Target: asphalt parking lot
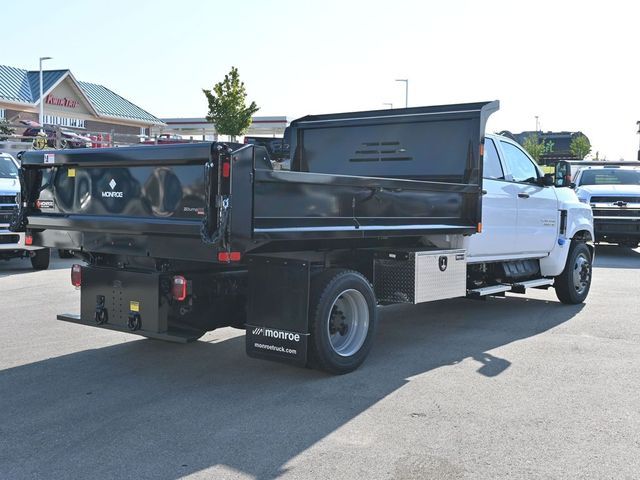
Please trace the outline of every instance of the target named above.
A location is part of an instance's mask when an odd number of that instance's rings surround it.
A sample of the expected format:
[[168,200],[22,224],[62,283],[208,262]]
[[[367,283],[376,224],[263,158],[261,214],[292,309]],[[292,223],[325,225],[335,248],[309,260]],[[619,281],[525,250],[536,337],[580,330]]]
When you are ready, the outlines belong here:
[[69,261],[56,260],[49,271],[34,273],[27,261],[0,262],[0,479],[117,478],[290,478],[445,479],[468,478],[638,478],[640,470],[640,251],[599,246],[592,290],[586,304],[568,307],[557,302],[553,290],[480,301],[464,300],[446,301],[414,307],[398,306],[384,308],[374,350],[362,369],[342,377],[246,358],[242,331],[226,329],[210,333],[192,345],[176,345],[55,321],[55,314],[79,310],[79,293],[69,284]]

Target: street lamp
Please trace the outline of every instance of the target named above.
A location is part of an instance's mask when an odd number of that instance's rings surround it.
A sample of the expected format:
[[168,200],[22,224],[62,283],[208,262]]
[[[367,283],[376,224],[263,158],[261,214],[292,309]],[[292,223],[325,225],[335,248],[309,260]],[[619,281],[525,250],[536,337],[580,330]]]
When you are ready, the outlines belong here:
[[408,108],[408,79],[397,79],[394,81],[399,82],[404,82],[405,84],[405,108]]
[[[638,132],[637,132],[640,136],[640,121],[637,121],[638,128]],[[638,156],[637,160],[640,161],[640,143],[639,145]]]
[[39,121],[41,128],[41,132],[44,132],[44,110],[43,87],[43,75],[42,62],[53,58],[51,57],[39,57],[39,78],[40,100],[40,106]]
[[383,103],[383,105],[388,106],[389,106],[390,109],[393,109],[393,103],[392,103],[387,102]]

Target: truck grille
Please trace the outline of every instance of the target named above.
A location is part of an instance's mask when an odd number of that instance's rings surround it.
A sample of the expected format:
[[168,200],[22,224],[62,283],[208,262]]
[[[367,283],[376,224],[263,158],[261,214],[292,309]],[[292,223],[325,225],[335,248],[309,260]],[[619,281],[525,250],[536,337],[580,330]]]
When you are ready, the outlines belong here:
[[613,203],[621,201],[627,203],[640,203],[640,197],[636,196],[592,196],[590,200],[591,203]]
[[633,217],[640,217],[640,209],[634,208],[629,208],[622,207],[618,208],[593,208],[593,212],[594,218],[601,217],[620,217],[624,218]]
[[602,219],[640,220],[640,196],[592,196],[590,200],[594,218],[598,219]]
[[0,244],[17,244],[19,241],[19,235],[0,235]]
[[10,222],[12,214],[17,205],[16,204],[15,195],[0,195],[0,224],[5,224]]

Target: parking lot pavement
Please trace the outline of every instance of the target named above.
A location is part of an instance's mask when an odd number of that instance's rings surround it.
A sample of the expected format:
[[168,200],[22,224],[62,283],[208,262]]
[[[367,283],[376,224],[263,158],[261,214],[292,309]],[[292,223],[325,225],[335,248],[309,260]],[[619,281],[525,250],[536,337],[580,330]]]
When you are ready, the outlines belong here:
[[374,351],[359,371],[339,377],[245,357],[243,334],[231,328],[213,332],[192,345],[176,345],[55,321],[55,313],[78,311],[79,294],[69,285],[69,261],[56,260],[51,270],[34,273],[27,262],[0,263],[0,479],[117,478],[337,478],[397,479],[504,478],[638,478],[640,467],[640,323],[639,319],[640,251],[599,246],[592,290],[585,306],[559,305],[552,290],[480,301],[462,300],[383,308]]

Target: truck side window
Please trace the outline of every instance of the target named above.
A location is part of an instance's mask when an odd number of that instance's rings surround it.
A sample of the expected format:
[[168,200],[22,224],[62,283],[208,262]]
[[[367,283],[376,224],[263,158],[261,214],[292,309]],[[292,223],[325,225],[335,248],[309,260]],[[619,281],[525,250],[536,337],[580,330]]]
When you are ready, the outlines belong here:
[[504,175],[497,151],[493,140],[489,138],[485,138],[484,145],[483,168],[483,177],[489,179],[504,179]]
[[504,160],[515,182],[522,182],[535,181],[538,177],[538,170],[532,162],[521,149],[508,142],[501,141],[501,145],[505,156]]

